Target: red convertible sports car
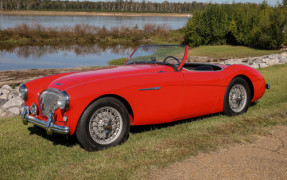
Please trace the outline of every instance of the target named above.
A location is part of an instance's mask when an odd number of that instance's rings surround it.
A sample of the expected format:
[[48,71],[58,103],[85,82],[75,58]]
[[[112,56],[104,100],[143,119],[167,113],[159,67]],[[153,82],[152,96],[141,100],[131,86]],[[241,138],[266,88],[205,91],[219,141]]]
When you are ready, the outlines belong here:
[[227,115],[232,116],[246,112],[250,104],[262,97],[268,85],[261,74],[255,69],[242,65],[220,65],[201,63],[186,63],[188,52],[188,46],[172,45],[153,45],[151,46],[139,46],[128,58],[123,66],[116,66],[106,67],[91,71],[81,72],[73,72],[49,76],[31,81],[20,86],[20,93],[25,102],[24,112],[22,114],[22,118],[25,125],[29,122],[45,129],[48,134],[57,133],[69,135],[75,134],[81,146],[90,151],[102,149],[117,145],[127,140],[130,126],[166,123],[199,116],[221,112]]

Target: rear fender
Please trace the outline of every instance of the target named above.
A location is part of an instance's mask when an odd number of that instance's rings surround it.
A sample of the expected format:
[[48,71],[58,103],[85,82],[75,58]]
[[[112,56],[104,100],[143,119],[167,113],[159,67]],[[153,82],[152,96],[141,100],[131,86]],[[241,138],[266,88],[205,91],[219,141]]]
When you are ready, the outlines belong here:
[[[257,100],[263,96],[265,92],[266,87],[266,83],[264,78],[260,73],[260,72],[255,69],[252,68],[244,65],[230,65],[230,66],[224,69],[223,78],[222,84],[220,85],[227,87],[232,80],[233,79],[236,77],[241,77],[248,78],[252,84],[253,88],[253,97],[251,101],[253,102]],[[251,90],[252,92],[252,88],[251,86]]]

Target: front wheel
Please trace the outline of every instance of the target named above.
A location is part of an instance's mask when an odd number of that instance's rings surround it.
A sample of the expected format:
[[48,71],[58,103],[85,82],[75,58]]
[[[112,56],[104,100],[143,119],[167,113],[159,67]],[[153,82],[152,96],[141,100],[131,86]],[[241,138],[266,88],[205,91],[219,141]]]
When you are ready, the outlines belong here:
[[224,114],[228,115],[229,116],[233,116],[241,114],[247,111],[248,108],[250,104],[251,99],[251,95],[249,86],[247,82],[242,78],[240,77],[235,77],[230,83],[226,90],[224,100],[224,106],[223,110]]
[[127,139],[129,131],[130,124],[129,123],[129,115],[127,110],[121,101],[115,98],[111,97],[106,97],[98,100],[92,103],[84,112],[82,116],[79,121],[76,131],[76,135],[79,142],[81,146],[85,149],[89,151],[93,151],[108,148],[123,143]]

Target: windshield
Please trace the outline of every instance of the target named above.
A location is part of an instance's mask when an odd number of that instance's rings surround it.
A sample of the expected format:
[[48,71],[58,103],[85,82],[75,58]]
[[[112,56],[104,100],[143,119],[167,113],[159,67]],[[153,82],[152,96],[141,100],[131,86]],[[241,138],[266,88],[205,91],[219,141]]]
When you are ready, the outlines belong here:
[[163,64],[172,66],[176,68],[180,65],[183,60],[185,56],[186,50],[186,46],[184,45],[153,45],[149,46],[139,46],[135,51],[129,58],[126,63],[127,64],[143,64],[147,63],[156,64]]

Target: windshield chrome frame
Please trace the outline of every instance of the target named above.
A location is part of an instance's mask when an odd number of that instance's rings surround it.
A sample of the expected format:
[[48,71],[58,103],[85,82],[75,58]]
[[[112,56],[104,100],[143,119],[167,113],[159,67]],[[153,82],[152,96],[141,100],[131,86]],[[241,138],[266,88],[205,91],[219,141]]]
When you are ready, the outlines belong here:
[[[141,46],[137,46],[135,49],[130,55],[125,62],[124,65],[130,65],[128,64],[127,64],[130,59],[137,50],[139,47],[143,47],[158,46],[180,46],[184,47],[185,46],[185,53],[181,62],[177,67],[167,63],[166,64],[162,63],[158,63],[156,64],[167,65],[173,67],[175,71],[181,71],[183,67],[183,65],[184,65],[188,55],[188,51],[189,47],[188,45],[143,45]],[[136,64],[138,63],[133,63]]]

